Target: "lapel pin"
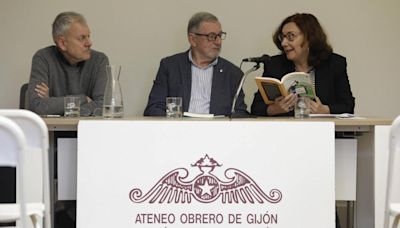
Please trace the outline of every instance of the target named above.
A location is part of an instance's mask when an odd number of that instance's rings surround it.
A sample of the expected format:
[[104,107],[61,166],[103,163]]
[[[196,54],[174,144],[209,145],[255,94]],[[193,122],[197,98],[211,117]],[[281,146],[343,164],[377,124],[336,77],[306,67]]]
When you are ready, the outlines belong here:
[[218,70],[220,71],[221,74],[223,71],[223,69]]

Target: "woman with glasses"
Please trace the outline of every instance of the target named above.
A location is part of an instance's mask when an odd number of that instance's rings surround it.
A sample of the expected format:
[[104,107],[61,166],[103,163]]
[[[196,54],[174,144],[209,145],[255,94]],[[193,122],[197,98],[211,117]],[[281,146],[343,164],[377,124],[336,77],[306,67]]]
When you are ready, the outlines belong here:
[[[355,100],[352,94],[347,74],[347,65],[346,60],[343,56],[333,53],[332,47],[328,44],[326,34],[315,16],[311,14],[302,13],[302,14],[297,13],[286,18],[280,25],[272,37],[275,44],[282,52],[280,55],[273,56],[270,61],[265,62],[263,76],[273,77],[280,79],[289,72],[304,72],[310,74],[316,93],[316,97],[315,101],[311,101],[310,110],[312,114],[325,114],[354,113]],[[252,113],[259,116],[293,116],[293,108],[297,99],[296,94],[291,94],[285,97],[280,97],[276,99],[274,104],[266,105],[263,100],[261,95],[258,91],[255,95],[251,109]]]

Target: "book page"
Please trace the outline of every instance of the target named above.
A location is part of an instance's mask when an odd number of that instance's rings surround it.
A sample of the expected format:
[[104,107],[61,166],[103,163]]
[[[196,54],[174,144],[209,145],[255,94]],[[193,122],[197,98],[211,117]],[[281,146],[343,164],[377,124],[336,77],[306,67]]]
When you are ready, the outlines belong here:
[[281,79],[282,83],[288,92],[289,93],[295,93],[301,96],[307,96],[313,99],[315,98],[315,93],[311,79],[309,74],[301,72],[294,72],[286,75]]

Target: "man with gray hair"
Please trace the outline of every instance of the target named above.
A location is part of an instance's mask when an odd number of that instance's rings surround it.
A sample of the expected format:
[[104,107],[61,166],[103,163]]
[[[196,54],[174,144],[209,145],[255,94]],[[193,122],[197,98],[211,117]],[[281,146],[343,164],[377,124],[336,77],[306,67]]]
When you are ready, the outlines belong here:
[[[191,47],[188,51],[167,57],[161,60],[159,69],[150,94],[147,106],[144,112],[144,116],[165,116],[166,97],[182,97],[182,107],[184,112],[221,115],[230,115],[233,99],[241,79],[243,72],[236,66],[230,62],[219,56],[221,50],[222,42],[226,37],[226,33],[222,31],[221,25],[216,16],[206,12],[199,12],[192,16],[188,23],[187,36]],[[235,113],[246,113],[246,105],[244,102],[244,94],[242,90],[235,105]]]
[[108,63],[108,59],[106,55],[91,49],[92,43],[90,36],[90,30],[85,19],[81,14],[73,12],[63,12],[56,17],[52,26],[52,34],[55,45],[38,50],[33,57],[30,79],[28,88],[29,100],[29,108],[33,111],[41,115],[54,114],[62,115],[64,112],[64,97],[68,95],[80,96],[81,111],[81,115],[91,115],[97,109],[102,107],[103,97],[106,81],[106,72],[105,67]]

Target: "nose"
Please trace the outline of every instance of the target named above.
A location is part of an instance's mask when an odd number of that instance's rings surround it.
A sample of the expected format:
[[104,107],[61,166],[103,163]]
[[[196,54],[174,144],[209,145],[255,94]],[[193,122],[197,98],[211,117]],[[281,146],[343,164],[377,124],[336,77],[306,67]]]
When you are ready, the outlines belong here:
[[85,41],[85,46],[90,47],[92,46],[92,42],[90,38],[87,38],[86,43]]
[[288,42],[286,38],[285,36],[281,42],[281,46],[283,47],[287,46]]
[[222,44],[222,40],[220,36],[217,36],[214,42],[215,44],[220,45]]

